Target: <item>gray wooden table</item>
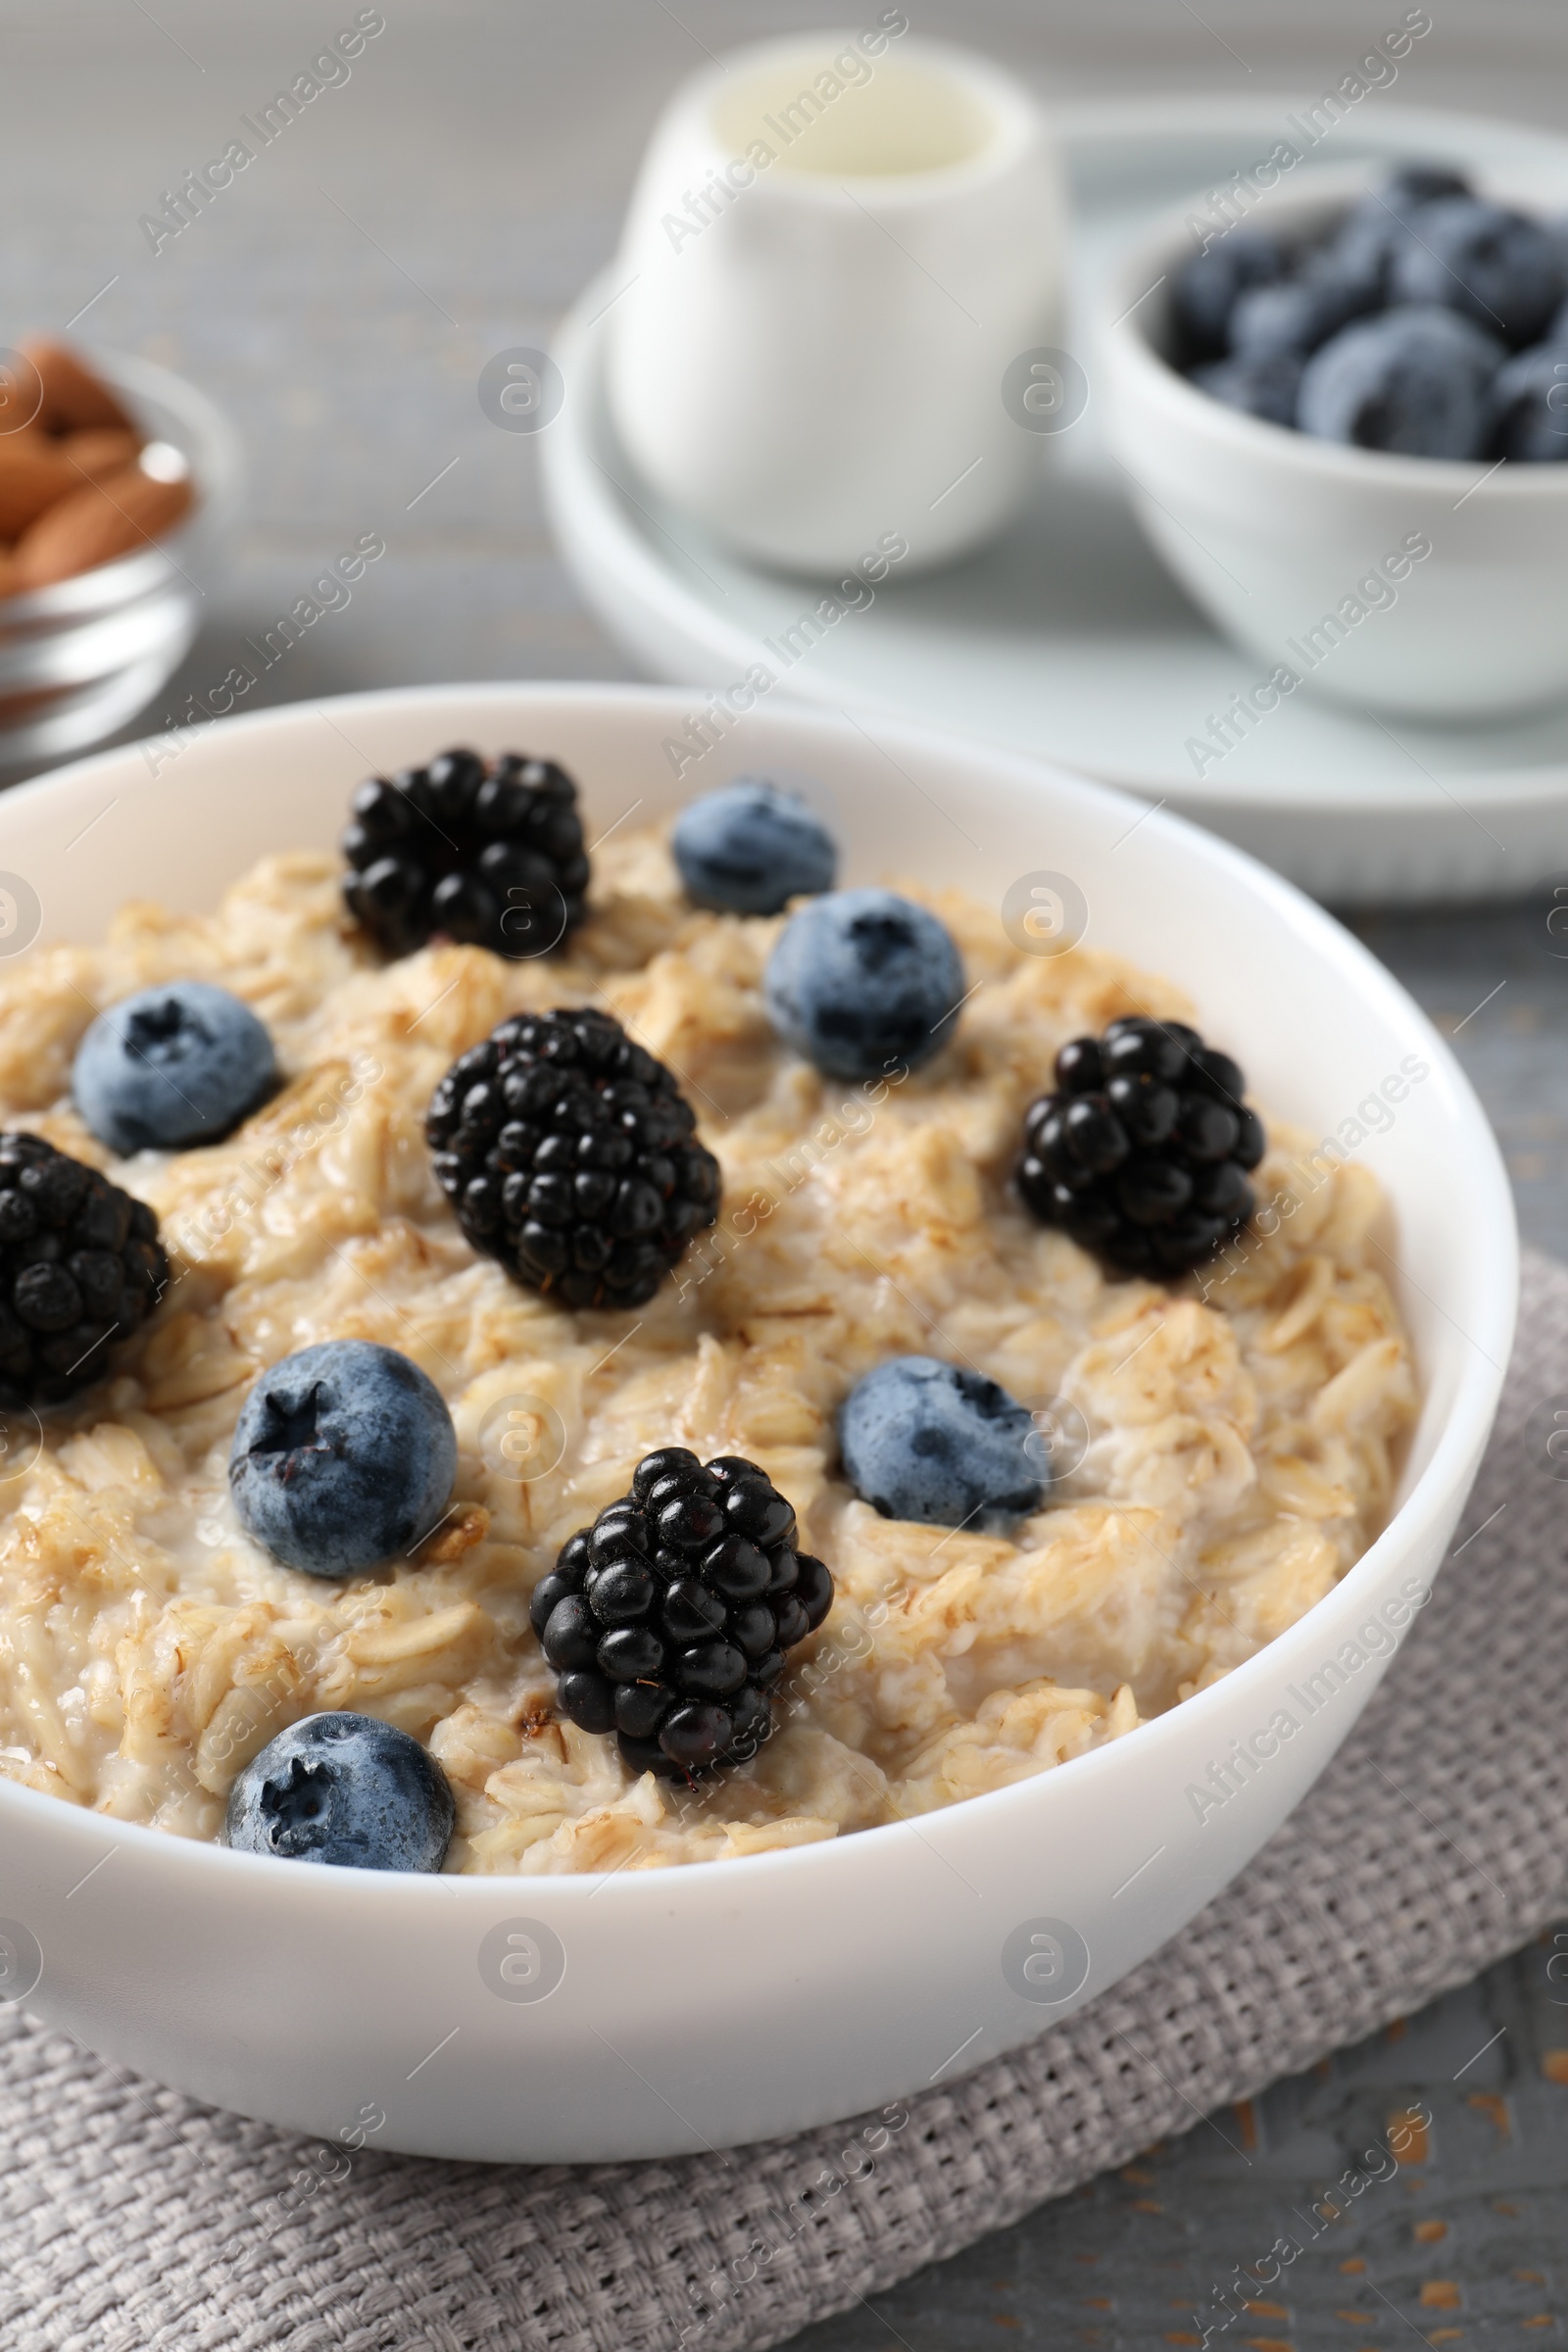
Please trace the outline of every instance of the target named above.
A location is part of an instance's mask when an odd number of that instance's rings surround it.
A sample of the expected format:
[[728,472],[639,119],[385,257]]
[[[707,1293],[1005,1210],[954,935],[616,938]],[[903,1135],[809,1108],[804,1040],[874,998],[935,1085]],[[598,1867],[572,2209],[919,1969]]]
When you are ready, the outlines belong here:
[[[380,531],[388,556],[261,681],[247,707],[390,683],[482,677],[625,675],[624,661],[578,605],[542,525],[532,439],[494,430],[474,397],[479,368],[499,349],[542,342],[586,276],[609,258],[642,139],[662,98],[710,51],[821,19],[799,0],[384,0],[385,27],[208,209],[155,254],[141,223],[189,169],[214,155],[357,14],[351,0],[0,0],[0,228],[5,342],[31,328],[67,328],[188,371],[230,410],[250,450],[249,514],[192,657],[144,723],[152,726],[222,678],[245,636],[269,625],[354,536]],[[1415,2020],[1226,2122],[1254,2147],[1248,2171],[1203,2128],[801,2341],[801,2352],[1075,2344],[1110,2347],[1199,2343],[1192,2309],[1271,2232],[1281,2193],[1304,2208],[1335,2168],[1341,2131],[1423,2099],[1437,2117],[1428,2163],[1362,2207],[1291,2274],[1291,2302],[1253,2312],[1255,2348],[1553,2340],[1568,2327],[1568,2009],[1548,1939]],[[1528,1237],[1568,1258],[1568,972],[1540,903],[1363,917],[1356,927],[1453,1036],[1502,1138]],[[1176,0],[909,0],[914,24],[991,49],[1054,96],[1181,89],[1319,89],[1402,12],[1393,3]],[[1434,26],[1385,104],[1453,105],[1568,127],[1568,11],[1545,0],[1432,0]]]

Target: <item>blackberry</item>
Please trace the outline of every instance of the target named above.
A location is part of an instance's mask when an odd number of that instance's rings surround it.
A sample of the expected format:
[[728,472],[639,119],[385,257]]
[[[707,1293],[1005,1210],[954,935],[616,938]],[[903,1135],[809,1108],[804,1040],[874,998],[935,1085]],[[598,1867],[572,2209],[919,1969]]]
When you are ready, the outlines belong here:
[[1209,1257],[1227,1233],[1245,1224],[1255,1204],[1248,1174],[1262,1157],[1266,1136],[1257,1114],[1244,1103],[1245,1080],[1237,1064],[1183,1024],[1131,1016],[1112,1022],[1100,1039],[1082,1037],[1065,1045],[1055,1059],[1056,1092],[1040,1097],[1025,1115],[1026,1147],[1017,1168],[1018,1191],[1037,1219],[1056,1225],[1117,1271],[1160,1277],[1185,1273]]
[[589,868],[572,780],[555,763],[505,752],[490,765],[469,749],[443,752],[426,766],[368,779],[356,789],[341,846],[350,867],[342,888],[348,909],[388,956],[407,956],[438,934],[514,958],[530,957],[556,948],[582,918]]
[[100,1174],[28,1132],[0,1133],[0,1409],[58,1403],[104,1375],[112,1343],[135,1331],[157,1302],[170,1277],[154,1212]]
[[452,1065],[431,1099],[425,1127],[437,1176],[472,1248],[499,1259],[515,1278],[575,1307],[643,1305],[683,1253],[694,1233],[715,1222],[720,1190],[719,1164],[694,1137],[695,1117],[667,1069],[628,1038],[615,1019],[592,1008],[514,1015]]
[[570,1538],[531,1597],[531,1620],[557,1680],[560,1710],[585,1732],[614,1734],[627,1765],[672,1779],[750,1759],[772,1729],[769,1692],[784,1669],[785,1653],[822,1624],[834,1599],[832,1575],[819,1559],[797,1551],[795,1511],[757,1465],[739,1456],[717,1457],[705,1467],[685,1448],[668,1447],[643,1457],[628,1493]]

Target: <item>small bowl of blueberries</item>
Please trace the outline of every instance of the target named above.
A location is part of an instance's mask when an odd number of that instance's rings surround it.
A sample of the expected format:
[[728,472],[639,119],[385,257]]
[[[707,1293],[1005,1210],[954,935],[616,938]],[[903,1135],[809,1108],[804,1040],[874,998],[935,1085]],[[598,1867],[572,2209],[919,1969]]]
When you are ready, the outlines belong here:
[[1105,293],[1099,328],[1113,444],[1149,538],[1195,601],[1263,666],[1245,703],[1252,723],[1302,687],[1343,703],[1433,717],[1484,719],[1568,696],[1568,193],[1518,203],[1434,162],[1372,178],[1366,168],[1313,169],[1276,185],[1227,231],[1197,236],[1193,207],[1171,216],[1131,253]]

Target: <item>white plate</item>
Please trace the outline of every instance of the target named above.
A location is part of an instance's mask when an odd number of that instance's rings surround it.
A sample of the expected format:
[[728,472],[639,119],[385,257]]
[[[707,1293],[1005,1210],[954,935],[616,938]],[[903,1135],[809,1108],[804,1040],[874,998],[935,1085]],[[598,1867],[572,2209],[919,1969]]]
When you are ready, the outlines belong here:
[[[1317,895],[1348,905],[1518,894],[1568,866],[1568,703],[1503,725],[1388,725],[1298,692],[1200,780],[1186,745],[1232,695],[1255,683],[1257,662],[1221,639],[1165,573],[1135,522],[1096,416],[1094,356],[1079,326],[1091,291],[1152,216],[1270,152],[1299,99],[1232,101],[1149,100],[1067,109],[1058,117],[1073,205],[1074,289],[1068,347],[1085,354],[1092,394],[1083,420],[1052,445],[1051,477],[1014,531],[973,559],[918,580],[885,582],[872,609],[851,612],[787,668],[765,645],[815,604],[813,583],[743,564],[657,500],[617,448],[600,392],[607,311],[620,285],[612,270],[586,289],[557,346],[566,399],[541,445],[547,508],[564,558],[591,606],[635,661],[662,679],[721,688],[760,660],[781,675],[778,690],[835,708],[851,704],[987,737],[1123,786],[1222,832]],[[1568,208],[1568,139],[1515,125],[1408,108],[1373,91],[1300,167],[1423,157],[1530,180],[1545,212]]]

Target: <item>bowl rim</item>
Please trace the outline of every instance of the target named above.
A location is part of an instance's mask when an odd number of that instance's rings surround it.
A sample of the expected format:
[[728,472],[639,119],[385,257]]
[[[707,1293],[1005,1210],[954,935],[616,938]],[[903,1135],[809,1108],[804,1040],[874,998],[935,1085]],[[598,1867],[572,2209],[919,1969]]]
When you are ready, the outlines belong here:
[[[1157,400],[1177,424],[1216,446],[1245,451],[1257,461],[1364,491],[1455,493],[1474,474],[1462,501],[1506,508],[1546,499],[1568,503],[1568,458],[1558,466],[1512,464],[1505,461],[1428,459],[1340,445],[1234,409],[1193,383],[1154,344],[1144,307],[1191,251],[1188,222],[1204,198],[1199,192],[1166,209],[1144,231],[1108,275],[1095,307],[1096,339],[1112,366],[1135,379],[1141,392]],[[1334,216],[1388,175],[1386,163],[1359,162],[1312,169],[1264,192],[1233,230],[1278,227]]]
[[[349,1909],[371,1898],[413,1903],[493,1902],[525,1892],[531,1906],[580,1906],[617,1874],[638,1882],[622,1898],[661,1910],[690,1871],[738,1896],[741,1870],[844,1877],[868,1838],[880,1853],[957,1834],[974,1807],[1022,1815],[1047,1792],[1124,1770],[1130,1751],[1150,1757],[1186,1728],[1227,1711],[1232,1697],[1271,1676],[1270,1659],[1324,1612],[1376,1580],[1390,1549],[1403,1548],[1448,1509],[1476,1446],[1491,1427],[1511,1348],[1518,1291],[1517,1228],[1511,1193],[1495,1136],[1456,1056],[1421,1007],[1362,942],[1297,887],[1248,854],[1166,809],[1031,755],[876,712],[877,734],[915,759],[932,750],[980,765],[1009,787],[1051,791],[1153,830],[1177,858],[1197,856],[1269,906],[1288,934],[1356,980],[1416,1041],[1452,1098],[1481,1212],[1469,1230],[1477,1292],[1485,1309],[1482,1339],[1472,1331],[1448,1411],[1416,1483],[1355,1565],[1296,1622],[1216,1682],[1137,1727],[1136,1732],[1042,1773],[943,1808],[807,1844],[642,1873],[419,1874],[299,1865],[324,1886],[318,1899]],[[520,708],[544,715],[602,703],[643,715],[652,729],[686,714],[691,690],[615,682],[517,680],[462,682],[370,690],[217,719],[200,739],[204,745],[302,730],[333,711],[411,720],[459,697],[472,710],[475,732],[487,705],[510,725]],[[122,1820],[0,1777],[0,1825],[9,1812],[69,1838],[107,1832],[167,1873],[274,1873],[278,1861]],[[140,742],[82,757],[0,795],[0,847],[7,806],[34,807],[66,785],[106,781],[119,762],[144,776]],[[849,714],[787,701],[767,711],[767,723],[835,738],[860,759],[865,735]]]
[[143,357],[86,343],[73,346],[89,367],[135,408],[155,404],[173,414],[183,431],[195,495],[189,514],[171,531],[144,547],[47,586],[0,600],[0,631],[89,620],[171,586],[171,573],[181,573],[190,589],[202,593],[178,559],[229,523],[238,501],[243,469],[242,447],[238,432],[220,406],[191,379]]

